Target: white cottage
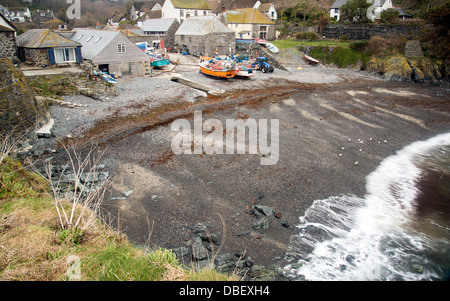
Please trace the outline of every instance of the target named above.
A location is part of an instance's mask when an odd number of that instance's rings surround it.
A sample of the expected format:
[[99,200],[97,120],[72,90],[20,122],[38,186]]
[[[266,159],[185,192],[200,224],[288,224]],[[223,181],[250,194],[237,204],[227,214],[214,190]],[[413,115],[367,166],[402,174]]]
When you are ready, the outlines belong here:
[[[371,3],[371,5],[367,10],[367,15],[368,19],[372,21],[379,20],[381,16],[381,12],[385,10],[393,8],[392,0],[367,0],[367,3]],[[338,20],[340,19],[340,11],[342,6],[347,3],[348,0],[336,0],[332,5],[330,8],[330,17],[335,19]]]
[[165,1],[162,7],[162,18],[176,18],[180,24],[189,17],[200,16],[206,16],[211,14],[211,9],[205,0],[165,0]]

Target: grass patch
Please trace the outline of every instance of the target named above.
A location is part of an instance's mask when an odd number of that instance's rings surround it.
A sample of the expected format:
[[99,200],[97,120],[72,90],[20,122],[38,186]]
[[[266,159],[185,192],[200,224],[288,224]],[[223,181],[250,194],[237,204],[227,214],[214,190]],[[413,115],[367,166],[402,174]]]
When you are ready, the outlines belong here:
[[37,95],[57,99],[61,99],[65,95],[72,95],[78,93],[78,87],[69,77],[65,76],[42,76],[30,82],[32,88]]
[[[195,280],[204,281],[237,280],[238,278],[220,274],[214,270],[190,271],[184,269],[170,250],[160,249],[148,253],[129,242],[125,235],[106,227],[99,222],[82,231],[77,228],[61,229],[59,220],[48,185],[40,176],[25,169],[18,162],[6,156],[0,165],[0,280],[49,281],[71,280],[94,281],[112,281],[119,280],[142,281],[156,281]],[[79,268],[78,273],[71,274],[72,269],[77,271],[77,264]]]
[[341,68],[345,68],[353,66],[357,66],[359,64],[366,65],[370,58],[370,55],[366,52],[361,52],[355,51],[347,47],[340,46],[336,47],[329,47],[326,46],[322,47],[316,47],[312,49],[309,55],[319,60],[324,64],[334,64]]
[[349,42],[345,42],[329,40],[313,41],[309,41],[289,40],[279,40],[271,42],[272,43],[280,49],[292,48],[299,49],[299,47],[304,46],[338,46],[347,47],[351,44]]

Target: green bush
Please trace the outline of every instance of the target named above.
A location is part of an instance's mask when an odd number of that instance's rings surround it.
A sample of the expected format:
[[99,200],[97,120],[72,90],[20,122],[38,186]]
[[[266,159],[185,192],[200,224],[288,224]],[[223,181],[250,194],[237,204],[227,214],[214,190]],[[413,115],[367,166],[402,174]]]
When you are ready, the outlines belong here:
[[351,50],[353,50],[358,52],[362,52],[367,50],[368,46],[368,41],[366,40],[358,40],[360,41],[355,41],[351,42],[349,46]]
[[336,47],[316,47],[311,50],[310,55],[325,64],[334,64],[341,68],[348,68],[346,67],[357,65],[358,62],[362,62],[363,65],[365,65],[369,59],[369,55],[365,52],[358,52],[353,50],[348,47],[344,47],[340,46]]
[[304,31],[300,32],[297,32],[295,36],[297,40],[314,41],[318,40],[318,36],[317,33],[313,32],[309,32]]

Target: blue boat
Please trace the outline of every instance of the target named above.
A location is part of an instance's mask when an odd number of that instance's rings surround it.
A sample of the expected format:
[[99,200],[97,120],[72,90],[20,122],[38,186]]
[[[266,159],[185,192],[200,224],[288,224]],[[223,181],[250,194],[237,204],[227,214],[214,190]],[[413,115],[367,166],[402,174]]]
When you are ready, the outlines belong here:
[[170,64],[169,56],[165,54],[156,53],[149,54],[150,58],[151,56],[151,66],[156,67],[162,67]]

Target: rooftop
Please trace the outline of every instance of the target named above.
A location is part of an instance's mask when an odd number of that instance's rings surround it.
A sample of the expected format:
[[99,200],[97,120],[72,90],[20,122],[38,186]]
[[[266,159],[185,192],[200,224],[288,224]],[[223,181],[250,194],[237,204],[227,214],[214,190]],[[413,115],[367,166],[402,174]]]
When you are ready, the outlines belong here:
[[76,47],[80,46],[80,44],[48,29],[30,29],[17,37],[17,42],[18,46],[28,48],[46,48],[69,47]]
[[243,8],[239,9],[230,11],[226,11],[224,14],[227,23],[242,24],[273,24],[275,23],[265,16],[262,12],[255,8]]
[[71,40],[79,43],[83,46],[82,50],[84,58],[92,60],[94,58],[121,32],[117,31],[99,30],[89,29],[74,29],[75,33],[71,39]]
[[211,9],[205,0],[171,0],[172,3],[175,8],[194,9],[209,10]]
[[174,22],[177,22],[177,19],[173,18],[163,18],[159,19],[149,19],[143,22],[142,29],[143,31],[156,32],[163,32],[167,31]]
[[196,17],[190,17],[185,20],[180,26],[175,35],[205,35],[211,33],[231,33],[232,31],[214,16],[200,16]]

